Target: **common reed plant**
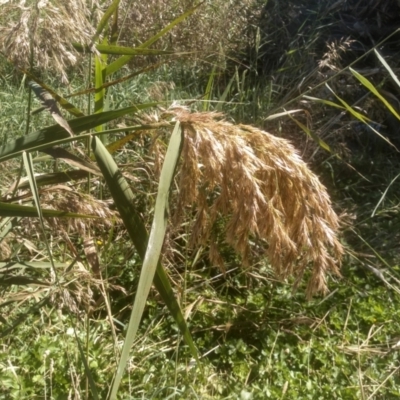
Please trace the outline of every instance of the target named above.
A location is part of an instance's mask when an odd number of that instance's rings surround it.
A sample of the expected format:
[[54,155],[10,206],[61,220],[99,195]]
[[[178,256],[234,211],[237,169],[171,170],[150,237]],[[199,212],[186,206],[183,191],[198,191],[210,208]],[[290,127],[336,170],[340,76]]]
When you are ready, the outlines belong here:
[[258,258],[263,254],[251,249],[256,237],[262,244],[264,254],[279,277],[284,278],[294,274],[297,285],[309,265],[313,267],[307,290],[308,295],[327,291],[326,276],[329,272],[338,275],[343,248],[338,239],[339,219],[333,209],[326,189],[308,167],[288,141],[248,125],[236,125],[221,119],[223,115],[216,113],[191,113],[183,107],[175,107],[165,113],[181,123],[184,133],[181,165],[179,169],[179,188],[173,221],[177,224],[182,222],[182,210],[188,208],[195,212],[191,230],[191,246],[211,244],[209,254],[212,263],[223,266],[223,262],[218,249],[215,225],[223,221],[225,241],[240,255],[244,264],[249,264],[256,254]]
[[[210,263],[222,265],[217,229],[223,232],[225,242],[248,264],[257,257],[266,257],[279,278],[295,277],[295,286],[299,283],[307,268],[312,268],[307,290],[308,295],[327,290],[326,277],[328,273],[338,274],[343,249],[338,239],[339,221],[332,207],[326,190],[288,142],[254,127],[226,122],[220,114],[190,112],[181,106],[172,106],[148,121],[141,120],[145,111],[160,104],[131,104],[127,107],[114,109],[109,94],[114,86],[139,74],[140,70],[120,78],[110,79],[117,72],[124,75],[126,65],[145,55],[161,57],[172,55],[169,51],[154,49],[153,45],[201,8],[199,4],[187,10],[136,48],[119,45],[118,37],[119,15],[126,3],[113,0],[100,19],[88,4],[77,0],[68,4],[40,1],[24,9],[24,3],[4,2],[10,16],[1,16],[5,23],[0,33],[5,55],[32,80],[30,86],[41,101],[44,109],[52,115],[56,124],[18,138],[9,138],[0,149],[0,163],[23,158],[18,175],[0,203],[0,242],[7,236],[11,245],[13,229],[23,222],[22,217],[38,217],[39,224],[25,226],[37,228],[37,237],[50,262],[33,279],[18,265],[6,271],[9,291],[17,273],[34,285],[44,285],[46,290],[39,289],[40,307],[58,302],[72,326],[81,312],[79,297],[89,322],[93,304],[92,290],[101,292],[113,336],[116,367],[108,398],[115,400],[120,393],[120,386],[150,290],[153,283],[172,315],[193,358],[200,361],[183,311],[161,257],[167,228],[171,221],[177,230],[187,221],[192,227],[191,247],[209,246]],[[132,259],[141,268],[130,320],[126,327],[125,341],[120,352],[114,323],[112,305],[107,296],[94,240],[93,231],[111,229],[115,224],[98,222],[101,218],[118,220],[118,229],[131,239],[136,251]],[[128,142],[156,131],[155,141],[166,131],[173,133],[167,138],[168,147],[158,160],[161,172],[157,184],[157,194],[144,193],[151,200],[139,210],[134,192],[138,188],[129,184],[115,159]],[[87,72],[93,79],[92,86],[75,95],[94,95],[93,110],[80,110],[40,79],[34,72],[52,63],[61,80],[67,80],[67,69],[79,58],[92,57],[94,69]],[[43,164],[40,177],[32,157],[38,150],[66,163],[61,171],[45,171],[48,165]],[[90,348],[83,352],[78,337],[77,342],[87,381],[86,393],[99,398],[95,380],[88,364]],[[110,211],[106,203],[91,198],[95,193],[113,201],[118,212]],[[76,223],[46,222],[47,217],[77,217]],[[61,257],[62,250],[53,251],[61,243],[65,244],[62,258],[69,260],[59,268],[54,257]],[[73,233],[82,242],[85,259],[81,264],[79,246],[69,237]],[[86,25],[91,19],[99,20],[96,29]],[[79,12],[73,25],[71,20],[73,6]],[[66,121],[60,107],[75,117]],[[80,42],[73,46],[82,53],[78,57],[71,46],[78,37]],[[116,120],[121,123],[113,130],[106,124]],[[72,194],[70,190],[87,191],[86,195]],[[23,322],[19,320],[9,327],[7,333]],[[80,145],[90,142],[85,155]],[[175,176],[178,182],[178,192],[173,191]],[[82,282],[75,285],[72,271]],[[17,203],[34,202],[34,208]],[[27,176],[27,181],[20,180],[23,170]],[[52,32],[57,31],[57,38],[50,40]],[[53,231],[58,231],[58,241],[53,238]],[[28,233],[19,227],[17,234]],[[68,150],[62,146],[73,143]],[[120,246],[129,247],[125,240]],[[78,271],[82,264],[86,271]],[[146,190],[146,182],[140,189]]]

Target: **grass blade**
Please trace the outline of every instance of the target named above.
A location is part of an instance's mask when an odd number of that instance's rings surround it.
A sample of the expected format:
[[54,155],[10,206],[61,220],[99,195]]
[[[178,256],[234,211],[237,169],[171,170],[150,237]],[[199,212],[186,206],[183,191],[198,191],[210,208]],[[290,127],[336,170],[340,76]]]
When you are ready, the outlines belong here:
[[[56,144],[58,140],[61,140],[70,137],[60,125],[52,125],[41,130],[25,136],[22,136],[7,143],[4,146],[0,147],[0,162],[13,158],[19,155],[24,151],[28,151],[34,148],[34,149],[49,147]],[[91,115],[78,118],[68,121],[74,133],[77,134],[118,118],[127,114],[132,113],[148,108],[156,106],[159,103],[148,103],[133,106],[117,110],[103,112],[98,114]]]
[[222,111],[223,105],[224,104],[229,93],[233,83],[235,80],[235,75],[233,75],[220,98],[219,99],[219,103],[216,105],[215,110],[215,111],[220,112]]
[[204,112],[208,111],[210,107],[210,101],[212,97],[212,95],[214,79],[216,72],[216,66],[214,66],[209,77],[204,96],[202,97],[204,98],[203,109]]
[[[95,89],[96,87],[95,96],[95,107],[94,112],[99,113],[104,111],[104,105],[105,89],[102,87],[104,83],[104,61],[102,56],[96,55],[95,58]],[[102,130],[102,124],[95,128],[98,132]]]
[[23,152],[23,160],[27,174],[29,180],[32,193],[36,207],[39,219],[40,224],[42,231],[45,244],[52,267],[52,272],[51,276],[53,282],[58,282],[58,280],[50,246],[47,239],[45,227],[43,214],[38,191],[35,180],[32,159],[30,153]]
[[[171,55],[177,53],[173,51],[155,49],[151,49],[136,47],[138,48],[113,45],[103,43],[96,45],[96,49],[100,54],[107,55],[135,56],[136,55],[150,56],[161,55]],[[77,51],[82,52],[90,51],[90,48],[82,45],[78,43],[74,43],[73,46]]]
[[76,330],[74,327],[74,334],[78,347],[81,358],[84,365],[85,372],[86,376],[88,379],[92,395],[94,400],[98,400],[99,398],[96,386],[92,373],[91,373],[89,365],[84,353],[80,340],[77,335]]
[[[169,24],[163,29],[144,43],[137,49],[145,49],[149,47],[159,39],[171,30],[175,26],[180,23],[194,12],[203,2],[192,8],[177,18]],[[109,75],[117,71],[129,62],[135,55],[126,55],[121,57],[109,65],[106,69],[106,75]]]
[[0,222],[0,243],[4,240],[6,236],[10,233],[17,224],[20,218],[12,217],[4,217]]
[[31,81],[30,80],[29,84],[35,94],[40,100],[45,109],[49,112],[55,121],[69,133],[71,137],[75,135],[74,134],[69,125],[62,115],[58,107],[56,102],[50,94],[35,82]]
[[112,400],[116,398],[118,389],[127,363],[129,358],[129,353],[139,326],[146,303],[157,267],[165,235],[167,225],[168,205],[168,197],[176,166],[179,158],[182,139],[182,133],[179,122],[177,122],[171,137],[161,173],[155,208],[154,218],[142,269],[129,324],[119,363],[110,396]]
[[118,11],[118,7],[116,7],[113,14],[113,18],[111,26],[110,41],[111,44],[114,45],[117,43],[118,39],[118,17],[119,13]]
[[400,120],[400,116],[393,107],[379,92],[379,91],[369,80],[359,73],[351,68],[349,68],[350,72],[371,92],[380,100],[382,101],[386,108],[390,110],[390,111],[396,118]]
[[[93,151],[105,178],[118,209],[132,241],[140,257],[144,259],[147,247],[148,235],[142,219],[133,206],[134,202],[134,196],[129,186],[119,170],[113,159],[100,140],[95,137],[92,144]],[[179,305],[174,296],[173,291],[168,277],[161,263],[159,262],[154,280],[154,284],[174,318],[182,334],[194,357],[197,358],[197,351],[192,340],[191,336]]]
[[[37,269],[50,269],[51,267],[51,263],[42,261],[31,261],[27,262],[19,261],[10,261],[8,262],[0,262],[0,272],[2,268],[8,271],[15,270],[21,270],[30,269],[30,268],[34,270]],[[68,265],[69,264],[63,263],[57,263],[54,265],[58,268],[63,268],[65,269]]]
[[[319,103],[325,104],[329,106],[341,109],[345,109],[344,107],[334,102],[327,100],[314,97],[306,95],[304,95],[303,98],[316,102],[321,102]],[[276,115],[278,115],[277,113]]]
[[330,88],[328,84],[326,84],[326,86],[342,104],[348,112],[361,122],[365,124],[376,134],[382,139],[390,145],[390,146],[395,147],[390,141],[376,130],[372,125],[371,125],[367,123],[371,120],[357,111],[346,102],[342,99]]
[[[35,207],[27,206],[23,206],[16,204],[12,204],[0,202],[0,217],[38,217],[38,212]],[[48,209],[42,209],[43,216],[46,217],[69,218],[99,218],[98,216],[92,215],[88,215]]]
[[46,282],[38,280],[39,279],[32,278],[28,276],[7,274],[0,274],[0,286],[10,286],[15,285],[19,286],[31,285],[35,285],[43,287],[47,287],[51,285],[50,284]]
[[[134,199],[133,193],[118,168],[112,157],[98,138],[94,136],[92,144],[93,151],[116,204],[122,219],[130,237],[140,257],[144,260],[148,241],[148,235],[143,222],[133,205]],[[182,312],[178,303],[175,297],[168,276],[159,261],[154,279],[154,284],[174,318],[193,356],[197,358],[197,350],[192,339]]]
[[[50,185],[64,183],[72,181],[76,181],[87,178],[90,174],[86,171],[82,170],[71,170],[67,171],[51,173],[48,173],[36,176],[36,183],[38,187],[46,185]],[[29,183],[27,180],[21,180],[18,185],[18,189],[24,189],[28,187]]]
[[374,217],[378,208],[385,198],[389,189],[400,176],[400,174],[399,174],[394,178],[393,178],[385,190],[377,204],[374,209],[371,215],[371,217]]
[[305,125],[289,114],[288,115],[300,128],[322,148],[327,151],[331,153],[332,151],[329,145]]
[[389,73],[393,79],[399,87],[400,89],[400,82],[393,70],[391,68],[387,63],[385,60],[376,49],[375,47],[374,50],[374,51],[377,56],[379,60]]
[[[109,82],[103,84],[102,89],[105,88],[124,82],[136,76],[141,75],[145,73],[153,70],[164,64],[163,62],[160,62],[153,64],[122,77]],[[66,97],[74,97],[82,95],[91,93],[96,91],[96,88],[91,88],[85,89],[71,94]]]
[[263,120],[268,121],[269,121],[274,119],[283,117],[284,116],[289,116],[296,113],[300,112],[304,112],[304,109],[294,109],[296,110],[291,110],[278,113],[270,115]]
[[81,117],[85,115],[82,111],[77,108],[67,100],[61,96],[57,94],[54,90],[28,71],[21,69],[21,71],[44,90],[48,92],[54,100],[56,100],[60,105],[60,106],[72,115],[76,117]]
[[[94,114],[103,112],[107,109],[105,95],[106,97],[106,91],[103,87],[105,80],[105,67],[107,64],[107,60],[108,56],[104,54],[100,55],[95,55],[95,89],[96,87],[95,96]],[[104,129],[104,125],[98,125],[95,129],[96,132],[102,132]],[[104,142],[105,140],[105,136],[101,135],[100,139]],[[103,41],[103,43],[107,43],[106,37]]]
[[67,150],[61,147],[56,146],[54,147],[41,150],[55,159],[60,159],[71,165],[76,167],[80,169],[91,173],[100,176],[102,175],[101,172],[96,165],[89,162],[71,153]]
[[110,18],[115,12],[118,8],[120,1],[121,0],[114,0],[105,12],[99,23],[95,34],[92,39],[91,43],[93,43],[98,39],[100,35],[103,31],[107,24]]

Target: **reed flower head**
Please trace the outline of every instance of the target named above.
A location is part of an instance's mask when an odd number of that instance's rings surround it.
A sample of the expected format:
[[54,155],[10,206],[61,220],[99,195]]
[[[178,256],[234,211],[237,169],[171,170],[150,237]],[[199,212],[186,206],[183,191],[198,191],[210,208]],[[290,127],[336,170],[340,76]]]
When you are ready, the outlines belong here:
[[222,261],[215,243],[216,224],[224,223],[225,241],[242,257],[243,263],[249,263],[255,238],[262,243],[263,251],[277,275],[282,278],[294,275],[298,284],[308,266],[313,266],[307,290],[308,295],[327,290],[326,273],[339,274],[339,266],[343,250],[337,236],[340,221],[333,209],[326,189],[308,167],[288,141],[248,125],[236,125],[216,119],[222,115],[214,113],[190,113],[183,108],[175,107],[168,112],[182,123],[185,138],[182,153],[182,163],[179,176],[179,191],[176,215],[180,214],[183,208],[194,207],[195,215],[191,240],[193,246],[210,243],[210,260],[217,264]]
[[77,56],[72,46],[72,42],[88,43],[95,30],[89,22],[90,10],[87,3],[83,0],[58,1],[40,0],[35,5],[22,1],[8,0],[1,6],[0,21],[0,50],[16,65],[25,69],[36,66],[42,70],[52,70],[59,74],[63,82],[68,82],[66,70],[77,62]]

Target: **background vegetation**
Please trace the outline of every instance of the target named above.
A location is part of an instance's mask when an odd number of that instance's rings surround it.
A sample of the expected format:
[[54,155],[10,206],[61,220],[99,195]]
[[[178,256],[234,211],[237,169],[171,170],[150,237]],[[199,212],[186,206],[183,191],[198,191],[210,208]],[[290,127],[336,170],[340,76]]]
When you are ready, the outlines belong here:
[[[27,82],[33,78],[63,97],[56,100],[75,134],[97,126],[93,115],[140,105],[144,109],[108,119],[97,132],[116,131],[100,137],[108,149],[133,192],[131,202],[147,229],[151,227],[161,171],[171,131],[171,118],[178,119],[179,106],[187,106],[192,112],[223,111],[232,127],[245,123],[291,141],[327,189],[342,225],[340,239],[345,249],[340,276],[327,276],[328,292],[306,300],[307,282],[314,270],[308,270],[293,292],[294,276],[279,276],[272,262],[260,252],[265,242],[252,235],[248,241],[253,257],[247,262],[224,240],[227,224],[225,217],[217,219],[210,230],[212,241],[190,241],[197,209],[181,206],[179,172],[173,186],[170,204],[171,223],[165,237],[162,261],[200,357],[196,360],[159,285],[150,293],[118,392],[118,398],[147,399],[397,399],[400,394],[399,362],[400,320],[399,213],[398,98],[398,4],[390,1],[205,1],[167,32],[162,30],[196,5],[191,1],[120,2],[118,16],[111,7],[119,2],[51,1],[0,1],[1,88],[0,92],[1,190],[0,250],[1,308],[0,399],[70,399],[107,398],[123,347],[142,266],[142,253],[129,240],[130,231],[115,200],[111,183],[106,184],[83,140],[66,147],[78,158],[78,170],[35,149],[41,143],[73,140],[51,119],[57,112],[36,112],[40,105]],[[114,45],[143,49],[108,77],[102,74],[120,55],[91,55],[76,51],[85,46]],[[35,218],[37,210],[7,209],[6,204],[37,205],[36,194],[43,208],[101,217],[86,219]],[[68,100],[85,115],[86,126],[78,128],[75,115],[67,118]],[[31,163],[26,155],[26,170],[20,158],[24,149],[35,157]],[[15,139],[36,135],[33,144]],[[216,200],[211,192],[202,201]],[[117,81],[104,90],[104,82]],[[264,151],[265,160],[274,159]]]

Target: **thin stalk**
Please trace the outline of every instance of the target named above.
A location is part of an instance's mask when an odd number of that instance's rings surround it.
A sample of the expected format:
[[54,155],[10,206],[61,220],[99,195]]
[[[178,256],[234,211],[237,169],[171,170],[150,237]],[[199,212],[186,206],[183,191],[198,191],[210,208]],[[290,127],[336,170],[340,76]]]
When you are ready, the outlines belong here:
[[[88,83],[86,86],[91,82],[92,59],[92,56],[90,52],[89,54],[89,58],[88,77]],[[88,157],[90,158],[92,136],[88,136],[87,138],[86,145],[86,149]],[[88,93],[88,101],[87,114],[90,115],[91,111],[91,93]],[[90,194],[90,189],[91,175],[89,172],[87,179],[87,193]]]
[[[89,359],[90,341],[89,343],[90,325],[90,310],[88,305],[86,315],[86,358]],[[85,388],[86,400],[89,400],[89,378],[87,374],[85,374]]]

